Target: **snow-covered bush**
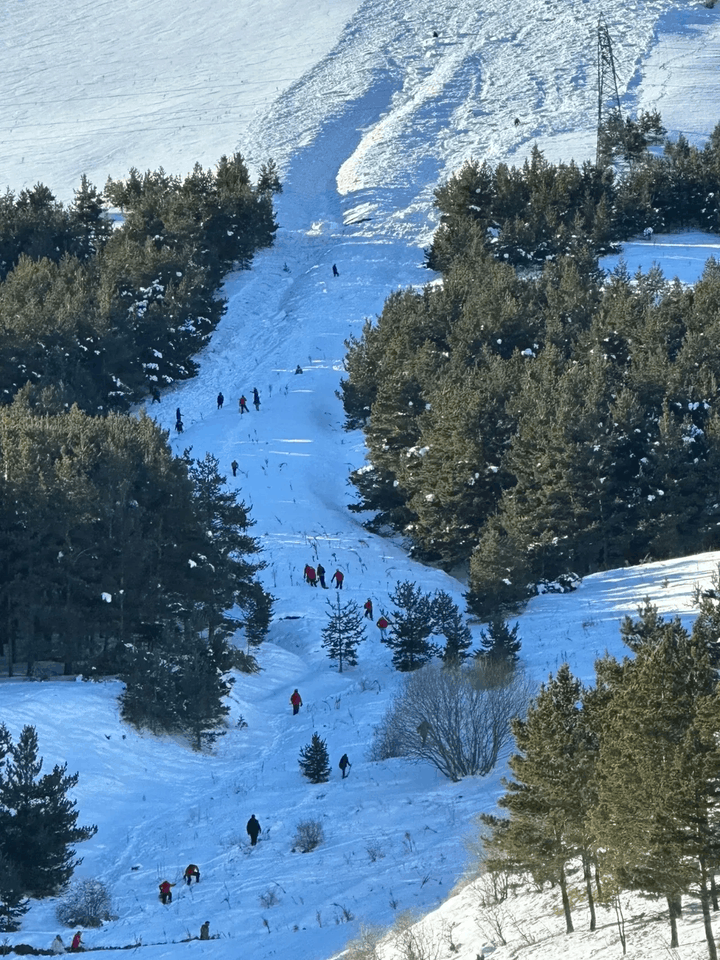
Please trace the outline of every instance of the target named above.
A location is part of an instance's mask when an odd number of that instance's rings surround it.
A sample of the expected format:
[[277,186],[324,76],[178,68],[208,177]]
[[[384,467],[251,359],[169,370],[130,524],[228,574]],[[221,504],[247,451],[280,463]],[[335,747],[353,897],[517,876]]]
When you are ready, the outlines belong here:
[[111,919],[111,894],[104,882],[94,879],[90,879],[74,883],[65,899],[61,901],[56,910],[56,916],[59,922],[69,927],[100,927],[103,921]]
[[312,820],[306,820],[298,823],[293,841],[294,845],[293,849],[303,853],[310,852],[325,841],[323,825],[318,821]]

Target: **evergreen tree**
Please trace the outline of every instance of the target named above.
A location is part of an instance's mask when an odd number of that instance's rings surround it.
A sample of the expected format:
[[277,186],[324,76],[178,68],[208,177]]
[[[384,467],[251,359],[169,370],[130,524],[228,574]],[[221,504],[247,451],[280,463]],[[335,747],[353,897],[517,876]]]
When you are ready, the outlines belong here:
[[203,638],[193,639],[192,647],[183,658],[182,669],[178,672],[176,712],[181,729],[190,737],[195,749],[200,750],[204,743],[211,743],[220,733],[219,728],[230,711],[224,700],[230,689],[228,682],[224,679],[212,650]]
[[327,600],[330,611],[328,615],[328,624],[322,629],[323,645],[327,650],[329,659],[337,661],[339,673],[343,673],[343,665],[355,666],[357,662],[357,647],[366,637],[363,616],[357,603],[353,600],[342,603],[338,591],[335,600]]
[[441,656],[443,661],[446,666],[460,665],[468,657],[468,653],[472,643],[472,635],[457,605],[446,591],[436,591],[431,604],[433,623],[433,632],[445,637],[445,646]]
[[29,908],[29,901],[23,894],[20,875],[16,865],[0,851],[0,932],[13,932],[19,929],[22,918]]
[[663,622],[654,606],[646,603],[637,622],[626,621],[622,631],[636,657],[618,663],[608,656],[597,664],[598,684],[604,688],[605,706],[600,713],[600,750],[597,767],[598,797],[591,814],[592,831],[602,870],[619,886],[667,898],[673,946],[678,946],[677,927],[681,898],[691,887],[699,890],[711,960],[716,960],[710,920],[710,869],[720,854],[720,837],[716,822],[716,786],[720,772],[720,748],[707,725],[707,718],[720,709],[716,678],[701,630],[691,638],[678,619]]
[[429,640],[433,627],[433,617],[431,596],[423,592],[415,583],[408,581],[398,581],[390,598],[396,606],[390,616],[390,626],[386,639],[381,641],[393,650],[392,662],[396,669],[402,671],[410,671],[418,669],[430,660],[436,650]]
[[587,861],[591,856],[587,817],[594,800],[594,783],[595,739],[585,724],[580,704],[582,687],[564,664],[542,689],[528,711],[526,719],[516,719],[512,725],[518,752],[508,761],[515,779],[505,782],[506,791],[498,805],[509,812],[507,820],[483,815],[480,819],[491,832],[494,847],[514,869],[530,873],[536,881],[557,883],[560,889],[567,932],[573,932],[573,925],[566,870],[567,863],[581,854]]
[[66,765],[54,767],[51,773],[40,776],[43,761],[38,756],[38,741],[34,726],[24,726],[17,744],[10,746],[10,759],[0,785],[0,808],[5,829],[0,837],[0,854],[14,866],[19,889],[37,897],[53,895],[63,888],[81,860],[76,858],[72,845],[90,838],[96,833],[98,827],[78,827],[76,804],[66,795],[78,783],[78,774],[68,775]]
[[326,741],[320,738],[317,733],[313,733],[310,743],[301,749],[299,763],[303,775],[313,784],[328,782],[331,771]]
[[511,629],[508,622],[499,617],[490,621],[486,630],[481,631],[481,645],[483,649],[483,655],[493,660],[503,661],[513,665],[518,659],[518,654],[521,647],[521,641],[518,636],[519,621]]

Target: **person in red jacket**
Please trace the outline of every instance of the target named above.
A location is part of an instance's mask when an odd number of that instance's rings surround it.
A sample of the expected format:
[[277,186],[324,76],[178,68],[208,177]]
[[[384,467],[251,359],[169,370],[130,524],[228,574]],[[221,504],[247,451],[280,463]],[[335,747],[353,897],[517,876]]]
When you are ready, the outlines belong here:
[[365,618],[372,619],[373,617],[373,606],[372,601],[369,597],[364,605]]
[[336,570],[331,579],[331,584],[334,580],[336,583],[337,589],[342,589],[343,582],[344,578],[344,574],[339,570]]
[[184,879],[188,886],[191,885],[194,876],[196,883],[198,883],[200,879],[200,873],[199,869],[197,865],[191,863],[187,867],[184,873]]
[[317,577],[315,568],[308,564],[304,567],[304,579],[312,586],[317,587]]
[[297,688],[296,688],[290,698],[290,702],[293,708],[293,715],[299,714],[299,709],[302,705],[302,700]]
[[74,952],[78,952],[82,950],[82,945],[81,941],[82,937],[82,932],[78,931],[74,936],[71,945],[70,950]]
[[389,624],[388,620],[382,615],[377,621],[377,625],[380,631],[381,637],[383,640],[387,637],[385,632]]
[[172,902],[172,893],[171,888],[176,885],[164,880],[159,885],[161,904],[167,904]]
[[239,400],[239,411],[242,416],[245,412],[249,412],[249,408],[247,406],[247,402],[246,398],[243,394]]

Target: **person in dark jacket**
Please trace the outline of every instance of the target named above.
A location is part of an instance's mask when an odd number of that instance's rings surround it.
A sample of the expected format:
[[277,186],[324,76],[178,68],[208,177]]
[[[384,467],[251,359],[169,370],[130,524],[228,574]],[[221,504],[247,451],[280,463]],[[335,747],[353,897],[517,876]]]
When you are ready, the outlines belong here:
[[152,403],[160,403],[161,399],[159,391],[157,388],[153,388],[152,393]]
[[365,615],[364,613],[365,618],[372,619],[373,617],[373,606],[372,601],[369,597],[364,605]]
[[290,698],[290,703],[293,708],[293,715],[298,714],[299,710],[302,705],[302,701],[301,697],[297,688],[296,688]]
[[176,422],[176,430],[178,434],[182,434],[184,429],[183,422],[180,418]]
[[331,583],[335,581],[337,589],[342,589],[343,582],[344,578],[344,574],[338,569],[336,570],[331,579]]
[[339,277],[339,272],[336,265],[334,263],[332,268],[333,274],[334,277]]
[[318,563],[316,570],[317,576],[322,588],[327,589],[325,581],[325,569],[321,563]]
[[257,388],[253,388],[253,403],[257,412],[259,412],[260,403],[260,399],[259,394]]
[[231,464],[231,465],[232,470],[234,478],[237,474],[237,470],[239,465],[237,461],[233,460]]
[[180,407],[176,407],[176,421],[182,420],[182,417]]
[[342,772],[342,778],[344,779],[347,775],[346,770],[351,767],[351,764],[346,753],[344,753],[339,762],[339,767]]
[[210,940],[209,927],[210,926],[209,921],[205,921],[201,926],[199,940]]
[[199,883],[200,877],[200,873],[199,869],[197,865],[191,863],[187,867],[184,873],[184,879],[188,886],[191,885],[193,876],[195,879],[196,883]]
[[217,397],[217,407],[218,409],[222,409],[224,401],[224,395],[220,391]]
[[251,841],[251,845],[253,846],[257,844],[258,836],[262,832],[261,827],[254,814],[253,814],[246,825],[246,829]]

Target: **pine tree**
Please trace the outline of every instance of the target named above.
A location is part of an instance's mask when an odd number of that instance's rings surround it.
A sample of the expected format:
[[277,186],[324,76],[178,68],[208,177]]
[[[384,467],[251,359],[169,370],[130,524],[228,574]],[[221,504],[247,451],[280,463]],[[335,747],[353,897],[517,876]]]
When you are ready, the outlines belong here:
[[38,756],[38,741],[34,726],[24,726],[17,744],[10,746],[10,759],[0,785],[0,808],[5,829],[0,837],[0,853],[15,868],[19,889],[37,897],[53,895],[65,886],[79,862],[71,845],[92,838],[98,827],[78,827],[76,804],[66,795],[78,783],[78,774],[67,775],[67,765],[54,767],[51,773],[40,776],[43,762]]
[[600,750],[597,767],[598,797],[590,818],[602,871],[619,886],[667,898],[673,947],[678,945],[677,923],[682,895],[692,888],[699,890],[711,960],[716,960],[710,917],[710,865],[716,863],[720,852],[720,838],[716,824],[716,785],[720,771],[720,748],[712,732],[720,705],[716,679],[702,629],[691,638],[678,619],[663,622],[655,607],[646,603],[637,622],[625,621],[622,633],[636,657],[618,662],[608,656],[597,664],[598,684],[604,688],[605,706],[600,713]]
[[468,652],[472,644],[472,635],[457,605],[446,591],[437,591],[432,600],[433,633],[443,635],[446,641],[441,657],[446,666],[459,665],[468,657]]
[[398,581],[390,599],[397,605],[390,617],[391,625],[384,643],[393,650],[392,663],[398,671],[410,671],[418,669],[430,660],[435,650],[429,640],[433,627],[432,602],[429,594],[424,593],[415,583],[408,581]]
[[521,647],[521,642],[518,636],[519,621],[511,629],[506,621],[498,617],[488,623],[487,631],[481,631],[481,645],[484,651],[483,655],[495,660],[514,664],[518,659],[518,654]]
[[481,816],[481,820],[490,831],[496,855],[500,852],[516,870],[529,872],[538,882],[554,882],[560,886],[567,933],[574,931],[565,865],[581,854],[586,861],[591,857],[587,824],[588,812],[594,800],[594,762],[596,750],[593,736],[586,725],[580,708],[581,684],[572,675],[567,665],[563,665],[555,678],[551,677],[529,709],[525,720],[518,719],[512,724],[518,752],[508,761],[515,780],[505,781],[506,793],[499,801],[499,806],[508,811],[507,821],[490,816]]
[[19,929],[22,918],[29,908],[29,901],[23,894],[19,872],[15,864],[0,852],[0,932],[12,932]]
[[357,646],[366,638],[364,620],[358,604],[353,600],[341,604],[339,591],[335,600],[327,600],[330,609],[327,625],[322,629],[323,645],[327,650],[329,659],[337,661],[339,673],[343,673],[343,665],[355,666],[357,662]]
[[190,649],[183,658],[182,668],[177,674],[177,688],[175,709],[181,729],[190,737],[195,749],[200,750],[205,743],[212,743],[222,732],[220,728],[230,710],[224,700],[231,688],[222,675],[213,652],[203,638],[195,638]]
[[328,782],[331,771],[326,741],[320,738],[317,733],[313,733],[311,743],[302,748],[300,753],[299,764],[303,775],[313,784]]

